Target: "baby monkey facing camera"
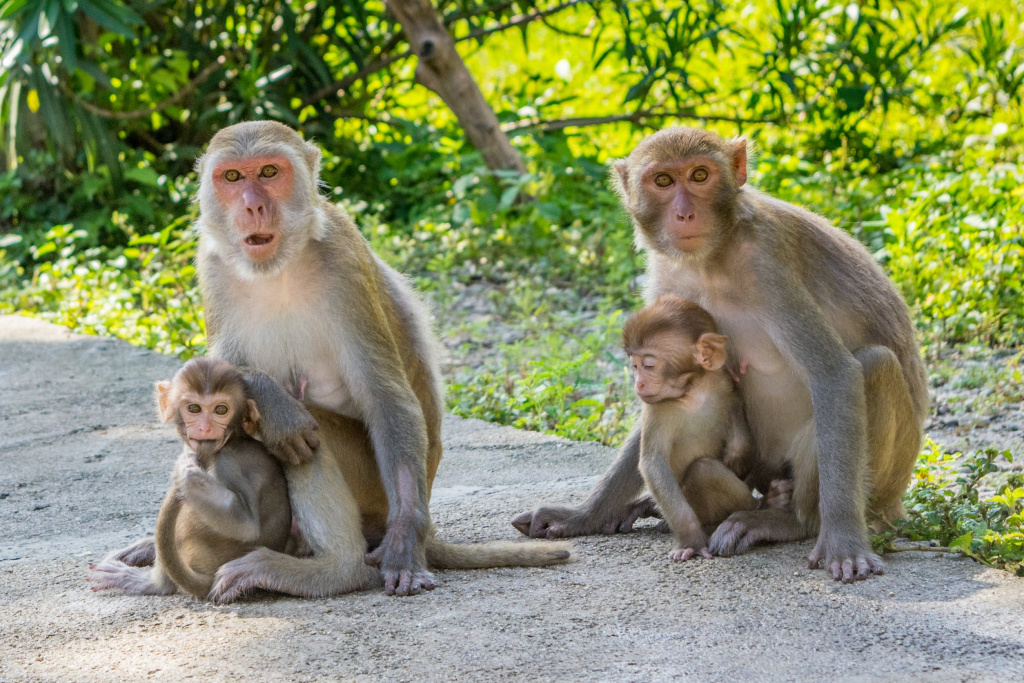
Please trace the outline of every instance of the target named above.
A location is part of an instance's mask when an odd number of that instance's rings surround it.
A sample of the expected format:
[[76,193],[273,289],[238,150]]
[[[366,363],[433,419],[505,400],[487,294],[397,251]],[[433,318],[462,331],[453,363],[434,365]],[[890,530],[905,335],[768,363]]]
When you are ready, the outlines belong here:
[[209,595],[217,568],[261,546],[282,552],[288,543],[292,522],[286,478],[279,463],[251,434],[256,432],[260,417],[254,402],[247,397],[243,377],[233,364],[209,358],[195,358],[184,365],[170,382],[160,382],[155,386],[159,415],[166,422],[174,422],[185,445],[175,465],[172,484],[158,515],[155,539],[143,539],[131,547],[133,565],[145,564],[136,556],[149,555],[153,568],[127,565],[122,551],[90,567],[93,590],[120,588],[131,594],[164,595],[175,593],[178,588],[204,600]]
[[[686,561],[698,555],[709,559],[708,534],[733,512],[754,509],[760,505],[743,479],[749,475],[756,461],[754,447],[733,378],[727,367],[726,337],[718,333],[713,317],[699,305],[673,295],[662,295],[627,321],[623,329],[623,341],[635,379],[635,392],[644,403],[641,416],[640,472],[677,544],[669,556],[676,561]],[[762,501],[763,506],[784,507],[790,504],[792,485],[790,480],[775,480]]]

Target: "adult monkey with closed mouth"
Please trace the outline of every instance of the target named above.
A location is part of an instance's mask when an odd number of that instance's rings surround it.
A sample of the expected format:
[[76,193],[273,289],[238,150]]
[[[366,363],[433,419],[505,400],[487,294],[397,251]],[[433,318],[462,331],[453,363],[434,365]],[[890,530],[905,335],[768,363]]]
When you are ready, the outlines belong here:
[[[819,216],[746,187],[747,152],[745,139],[727,141],[708,131],[673,127],[650,136],[614,168],[618,191],[634,223],[638,244],[649,253],[647,301],[667,292],[697,302],[712,314],[744,371],[738,385],[759,455],[760,490],[791,466],[794,485],[792,510],[771,508],[733,513],[712,535],[709,547],[713,554],[732,555],[758,542],[794,540],[817,534],[817,542],[808,559],[812,568],[824,565],[836,580],[855,581],[883,571],[883,561],[870,549],[865,516],[879,526],[904,513],[901,501],[919,451],[928,405],[926,377],[906,305],[863,246]],[[637,517],[652,513],[649,499],[639,499],[643,484],[638,468],[639,432],[634,429],[614,464],[581,508],[543,508],[518,516],[512,524],[529,536],[552,538],[629,530]]]
[[[197,258],[210,353],[244,369],[249,394],[262,416],[260,435],[270,451],[285,461],[293,512],[313,556],[300,558],[262,548],[220,567],[210,596],[225,603],[256,587],[310,597],[345,593],[375,584],[378,574],[367,564],[380,567],[387,594],[412,595],[435,587],[429,569],[548,565],[569,560],[569,547],[501,542],[473,545],[451,545],[435,539],[428,511],[429,492],[441,455],[442,389],[435,345],[427,313],[405,279],[375,256],[347,213],[318,195],[320,151],[287,126],[259,120],[235,125],[216,133],[198,164],[199,246]],[[354,498],[357,510],[340,502]],[[364,557],[368,541],[375,549]],[[341,495],[347,486],[353,496]]]

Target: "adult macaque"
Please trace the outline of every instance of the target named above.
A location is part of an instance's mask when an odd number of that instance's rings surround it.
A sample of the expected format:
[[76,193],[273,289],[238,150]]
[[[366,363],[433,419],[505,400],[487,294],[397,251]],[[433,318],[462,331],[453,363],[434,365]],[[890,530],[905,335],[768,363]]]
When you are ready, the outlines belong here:
[[[300,558],[261,548],[220,568],[210,596],[224,603],[255,587],[302,596],[327,596],[357,590],[376,583],[380,567],[387,594],[412,595],[435,587],[429,569],[551,564],[568,560],[569,548],[502,543],[458,547],[435,540],[428,510],[430,488],[441,457],[442,392],[437,354],[426,311],[405,279],[375,256],[347,213],[319,195],[320,151],[286,126],[272,122],[246,122],[217,132],[198,164],[199,242],[197,260],[210,353],[244,368],[248,392],[262,414],[260,435],[269,450],[289,465],[286,469],[294,517],[313,556]],[[301,388],[305,405],[281,387]]]
[[726,367],[726,337],[719,334],[713,318],[702,307],[673,295],[663,295],[625,322],[622,339],[635,379],[635,391],[644,404],[640,420],[640,472],[677,544],[669,554],[674,561],[686,561],[695,556],[712,557],[707,547],[707,535],[733,512],[754,509],[758,504],[742,479],[751,469],[754,453],[741,402]]
[[175,423],[184,445],[175,467],[172,484],[157,518],[153,569],[130,566],[114,557],[90,565],[93,590],[120,588],[132,594],[167,595],[181,589],[204,600],[209,595],[217,568],[259,547],[284,550],[290,534],[292,518],[285,475],[278,461],[257,441],[248,434],[255,432],[260,417],[254,402],[247,398],[243,376],[228,362],[199,357],[186,363],[171,381],[156,384],[158,411],[162,420]]
[[[906,305],[862,245],[815,214],[747,188],[747,143],[741,139],[727,141],[705,130],[673,128],[652,135],[615,166],[619,193],[634,222],[638,241],[649,253],[648,299],[669,292],[700,303],[712,315],[746,369],[738,385],[758,454],[761,490],[789,464],[793,475],[793,507],[736,512],[713,533],[710,552],[725,555],[742,552],[754,542],[794,540],[817,533],[817,542],[809,557],[810,567],[826,566],[835,579],[850,582],[884,570],[882,560],[870,550],[865,515],[880,524],[902,515],[902,497],[919,450],[928,404],[926,379]],[[643,483],[638,468],[640,435],[635,429],[615,463],[581,509],[541,508],[514,520],[534,537],[558,537],[628,529],[637,515],[650,513],[649,501],[636,501]]]

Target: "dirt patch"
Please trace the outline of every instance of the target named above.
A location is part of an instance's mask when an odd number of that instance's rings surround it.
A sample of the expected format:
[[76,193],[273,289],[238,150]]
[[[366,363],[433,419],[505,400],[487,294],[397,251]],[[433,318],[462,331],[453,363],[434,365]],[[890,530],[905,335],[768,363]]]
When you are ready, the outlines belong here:
[[[441,585],[433,593],[408,599],[389,598],[376,591],[316,601],[274,596],[217,608],[184,597],[150,598],[90,593],[83,580],[86,562],[151,531],[177,448],[174,434],[152,415],[152,382],[170,376],[179,362],[115,340],[76,336],[37,320],[0,316],[0,484],[0,680],[250,679],[487,680],[654,680],[692,677],[715,680],[795,680],[856,677],[943,680],[1012,678],[1024,670],[1024,581],[967,560],[909,552],[887,557],[888,574],[857,585],[839,586],[805,566],[810,542],[763,548],[741,557],[674,565],[667,558],[671,540],[647,527],[632,535],[579,539],[577,563],[549,569],[509,569],[439,573]],[[614,456],[612,449],[450,417],[445,424],[445,452],[430,507],[442,538],[459,542],[519,537],[509,524],[512,515],[541,503],[579,501]],[[1020,438],[1008,430],[1008,446],[1020,450]]]

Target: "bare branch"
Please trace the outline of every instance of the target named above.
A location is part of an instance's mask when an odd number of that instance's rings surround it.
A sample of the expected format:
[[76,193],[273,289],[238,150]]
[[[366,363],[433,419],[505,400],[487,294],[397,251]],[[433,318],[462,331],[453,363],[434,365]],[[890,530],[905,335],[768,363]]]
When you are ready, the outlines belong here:
[[158,104],[153,106],[126,112],[116,112],[100,107],[79,98],[66,83],[61,82],[60,86],[62,91],[77,102],[85,110],[103,118],[114,120],[126,120],[142,118],[161,111],[180,102],[190,95],[197,87],[221,67],[226,59],[222,56],[205,68],[183,88],[171,97]]
[[[365,65],[355,73],[337,80],[304,99],[303,106],[313,104],[331,95],[339,95],[360,80],[414,54],[411,48],[394,56],[386,54],[397,45],[397,33],[383,47],[379,58]],[[455,43],[476,39],[500,31],[537,20],[578,4],[592,1],[590,0],[572,0],[551,8],[537,12],[512,17],[508,22],[496,26],[469,32],[464,36],[453,39]],[[500,4],[487,9],[491,11],[501,10],[513,3],[509,2]],[[450,22],[474,16],[475,12],[455,17]],[[450,25],[446,19],[445,26]]]
[[515,16],[504,23],[491,27],[479,29],[470,32],[464,36],[457,38],[456,42],[475,39],[494,33],[503,31],[518,26],[530,23],[582,3],[588,3],[593,0],[569,0],[569,1],[544,10]]
[[639,125],[648,119],[681,118],[705,121],[721,121],[739,123],[776,123],[777,119],[769,118],[749,118],[714,115],[704,115],[691,112],[639,110],[631,114],[573,118],[543,121],[536,117],[524,119],[502,125],[502,131],[511,132],[528,129],[537,129],[543,132],[559,130],[570,127],[582,127],[600,125],[611,123],[628,122]]

